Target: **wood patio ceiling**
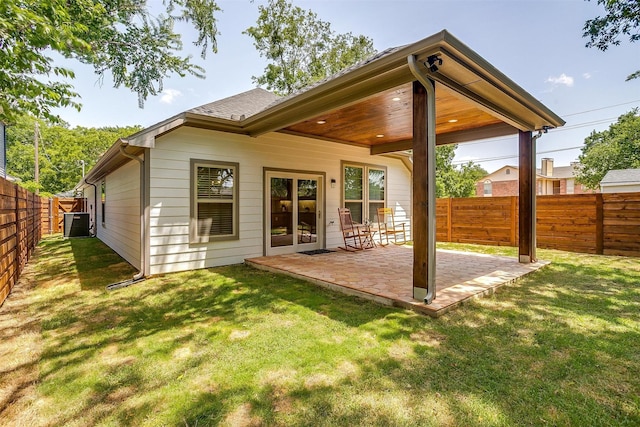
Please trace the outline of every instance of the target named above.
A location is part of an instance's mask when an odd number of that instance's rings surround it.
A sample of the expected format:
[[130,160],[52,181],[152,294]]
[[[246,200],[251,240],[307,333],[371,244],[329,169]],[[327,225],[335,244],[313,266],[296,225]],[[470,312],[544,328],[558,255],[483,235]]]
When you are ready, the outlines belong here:
[[[351,104],[287,127],[283,130],[288,133],[355,145],[371,147],[372,153],[380,153],[410,149],[412,141],[412,83],[407,83],[387,90]],[[446,144],[517,133],[516,129],[481,109],[473,102],[456,94],[437,82],[436,87],[436,141],[438,145]]]

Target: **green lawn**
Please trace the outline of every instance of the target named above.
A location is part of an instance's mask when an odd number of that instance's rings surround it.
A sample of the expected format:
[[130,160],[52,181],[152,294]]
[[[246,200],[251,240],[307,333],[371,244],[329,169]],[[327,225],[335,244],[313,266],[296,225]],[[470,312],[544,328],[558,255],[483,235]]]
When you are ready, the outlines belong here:
[[[640,260],[539,250],[539,257],[553,264],[486,298],[476,300],[438,319],[339,295],[297,280],[240,265],[162,276],[113,292],[104,291],[107,284],[129,277],[134,270],[96,239],[63,240],[58,237],[43,240],[21,286],[0,311],[0,425],[74,425],[199,426],[216,425],[403,426],[640,425]],[[448,244],[440,247],[514,255],[514,249]]]

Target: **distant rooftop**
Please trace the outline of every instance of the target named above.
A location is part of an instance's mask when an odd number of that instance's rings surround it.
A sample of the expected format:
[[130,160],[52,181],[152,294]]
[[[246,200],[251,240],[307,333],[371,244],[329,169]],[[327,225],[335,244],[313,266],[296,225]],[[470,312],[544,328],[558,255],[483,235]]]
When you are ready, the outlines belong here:
[[605,175],[601,181],[601,184],[631,184],[640,183],[640,169],[624,169],[620,170],[611,170]]

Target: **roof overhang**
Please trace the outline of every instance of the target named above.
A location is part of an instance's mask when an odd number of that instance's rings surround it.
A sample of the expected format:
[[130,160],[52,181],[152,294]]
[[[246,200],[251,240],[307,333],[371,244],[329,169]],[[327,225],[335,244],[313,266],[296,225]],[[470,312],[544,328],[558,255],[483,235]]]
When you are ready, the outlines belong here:
[[284,98],[256,114],[239,120],[216,117],[191,111],[179,114],[116,143],[103,156],[89,173],[88,179],[99,179],[115,167],[130,160],[119,152],[119,145],[127,144],[132,152],[154,147],[156,138],[183,126],[236,133],[255,137],[271,132],[283,132],[323,140],[368,147],[372,154],[392,153],[410,149],[412,142],[411,84],[415,79],[409,67],[408,58],[412,55],[421,65],[430,61],[436,66],[428,70],[430,78],[436,82],[436,142],[440,145],[509,135],[522,131],[532,131],[563,126],[565,122],[536,99],[451,34],[444,30],[416,43],[382,53],[368,62],[354,66],[303,91]]

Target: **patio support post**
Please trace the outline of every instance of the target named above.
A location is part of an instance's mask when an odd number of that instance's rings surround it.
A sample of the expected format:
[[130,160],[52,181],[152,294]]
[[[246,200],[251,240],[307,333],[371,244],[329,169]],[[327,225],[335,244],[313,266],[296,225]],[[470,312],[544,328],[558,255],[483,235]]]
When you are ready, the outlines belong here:
[[423,300],[426,304],[430,304],[436,296],[435,276],[436,270],[435,199],[435,85],[434,81],[426,77],[417,69],[414,56],[409,56],[409,63],[413,73],[419,80],[413,82],[413,140],[412,144],[413,154],[413,218],[412,231],[414,243],[413,276],[413,298]]
[[536,205],[536,170],[535,166],[536,158],[536,148],[535,146],[536,138],[532,138],[532,132],[528,131],[519,131],[519,263],[530,263],[536,261],[536,241],[535,237]]

